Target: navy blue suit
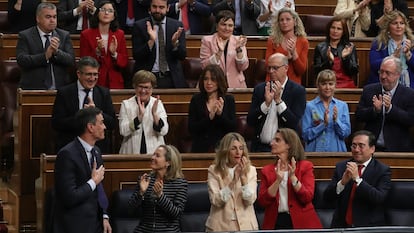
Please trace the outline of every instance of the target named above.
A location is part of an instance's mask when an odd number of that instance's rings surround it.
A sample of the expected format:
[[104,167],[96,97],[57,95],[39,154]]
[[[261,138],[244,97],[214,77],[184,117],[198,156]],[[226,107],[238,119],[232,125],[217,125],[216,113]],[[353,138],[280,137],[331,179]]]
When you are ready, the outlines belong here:
[[[99,195],[103,195],[103,198],[107,199],[104,192],[98,192],[99,188],[102,188],[102,183],[98,184],[93,191],[87,182],[91,177],[91,168],[84,148],[77,138],[64,147],[58,152],[55,164],[55,190],[56,196],[54,205],[53,220],[53,226],[54,232],[77,233],[81,232],[98,233],[103,233],[103,214],[106,213],[106,209],[102,208],[99,202]],[[97,151],[96,158],[96,163],[98,168],[104,163],[98,147],[93,147]]]
[[[128,0],[114,0],[115,5],[118,15],[118,21],[120,25],[120,28],[124,30],[126,33],[130,33],[132,28],[132,25],[130,29],[126,24],[126,22],[128,11]],[[137,21],[144,18],[149,17],[149,12],[151,1],[152,0],[134,0],[133,2],[134,16],[135,21]]]
[[[413,151],[414,147],[410,134],[410,129],[414,124],[414,90],[398,84],[398,86],[391,100],[392,106],[391,111],[385,114],[384,128],[383,130],[384,140],[386,151]],[[364,86],[356,113],[356,119],[360,122],[365,122],[365,129],[371,131],[377,138],[380,133],[383,119],[383,112],[378,113],[374,111],[372,100],[373,96],[378,95],[382,93],[382,88],[380,83],[375,83]]]
[[[389,167],[374,158],[372,159],[363,172],[361,177],[363,180],[356,189],[353,201],[353,224],[355,227],[376,226],[384,225],[386,224],[385,220],[384,203],[391,186],[391,172]],[[349,198],[354,181],[351,181],[346,184],[344,189],[340,194],[336,194],[336,187],[339,180],[341,180],[346,167],[346,163],[353,160],[346,160],[336,164],[335,170],[331,181],[324,193],[324,198],[328,201],[332,201],[337,200],[337,207],[333,216],[331,227],[336,228],[347,227],[345,219]]]
[[[165,50],[166,58],[173,83],[175,88],[180,88],[189,87],[184,77],[181,61],[185,59],[186,55],[186,47],[185,32],[181,33],[179,40],[179,45],[177,49],[173,50],[172,37],[179,27],[183,27],[182,23],[174,19],[166,17],[165,34]],[[147,30],[146,22],[150,21],[152,25],[152,19],[149,17],[135,22],[132,35],[133,56],[135,60],[135,65],[134,72],[142,70],[152,71],[156,57],[156,47],[155,43],[151,50],[148,45],[149,36]]]
[[[290,128],[295,130],[299,133],[298,129],[299,123],[304,113],[306,106],[306,92],[304,87],[295,83],[292,81],[288,80],[284,88],[281,100],[282,99],[287,104],[287,109],[280,115],[278,115],[278,124],[279,128]],[[247,124],[255,128],[256,139],[253,143],[252,147],[252,151],[257,151],[256,149],[259,144],[261,144],[259,137],[266,119],[267,115],[261,111],[260,105],[265,101],[264,95],[265,91],[265,82],[264,82],[257,85],[254,89],[252,97],[252,103],[251,103],[247,118]],[[270,145],[268,149],[270,150]]]
[[[76,128],[75,115],[79,110],[79,103],[77,81],[58,90],[53,107],[52,120],[52,127],[57,131],[56,144],[56,151],[57,151],[71,141],[76,137]],[[105,124],[107,130],[112,130],[116,123],[115,112],[109,90],[105,87],[95,86],[93,89],[93,100],[96,107],[102,110]],[[102,148],[104,153],[111,153],[109,145],[108,146],[110,140],[106,139],[97,142],[97,145]]]

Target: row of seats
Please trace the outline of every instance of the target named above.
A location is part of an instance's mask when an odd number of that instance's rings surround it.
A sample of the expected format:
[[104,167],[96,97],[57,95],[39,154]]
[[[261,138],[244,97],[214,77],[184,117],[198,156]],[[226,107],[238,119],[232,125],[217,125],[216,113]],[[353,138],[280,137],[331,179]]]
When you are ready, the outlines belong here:
[[[209,214],[210,206],[207,183],[190,183],[188,189],[188,196],[186,206],[180,220],[182,232],[205,232],[205,222]],[[409,193],[414,193],[414,182],[408,182],[398,181],[392,183],[392,187],[386,202],[387,209],[386,214],[387,225],[392,226],[414,226],[414,203]],[[133,232],[134,227],[139,223],[140,217],[140,209],[131,209],[128,204],[128,200],[134,190],[121,190],[113,192],[112,196],[110,210],[113,233],[120,233]],[[323,193],[330,181],[316,181],[314,198],[313,203],[324,228],[330,228],[330,225],[335,207],[335,203],[327,202],[323,199]],[[260,227],[264,216],[264,209],[255,202],[256,216]]]

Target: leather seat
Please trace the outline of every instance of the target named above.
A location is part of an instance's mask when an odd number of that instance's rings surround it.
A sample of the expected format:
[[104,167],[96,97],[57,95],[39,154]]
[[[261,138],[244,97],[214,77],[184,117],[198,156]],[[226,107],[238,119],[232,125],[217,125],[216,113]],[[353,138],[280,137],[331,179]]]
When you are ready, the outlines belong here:
[[9,25],[8,18],[8,11],[0,11],[0,31],[1,33],[5,33],[9,31],[10,23]]
[[202,71],[201,62],[200,58],[192,57],[187,57],[186,59],[182,61],[183,70],[185,78],[190,88],[194,88],[197,86],[198,82],[200,76]]
[[326,27],[328,23],[333,17],[334,16],[322,15],[307,15],[305,24],[304,24],[306,32],[308,36],[325,36],[326,34]]

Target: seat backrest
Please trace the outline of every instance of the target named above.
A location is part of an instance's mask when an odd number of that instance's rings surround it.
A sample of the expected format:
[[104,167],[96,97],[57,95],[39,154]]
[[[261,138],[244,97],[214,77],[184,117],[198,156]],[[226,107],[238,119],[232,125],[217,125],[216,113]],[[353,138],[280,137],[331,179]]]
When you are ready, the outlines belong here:
[[139,221],[142,215],[142,212],[140,208],[131,208],[128,202],[134,191],[134,190],[125,189],[121,190],[113,191],[111,202],[110,210],[110,214],[111,218],[110,218],[112,229],[114,233],[128,233],[133,232],[135,228],[139,223]]
[[324,36],[326,33],[326,26],[328,23],[333,17],[334,16],[322,15],[307,15],[306,18],[305,29],[308,36]]
[[414,186],[413,182],[395,181],[392,184],[391,189],[388,195],[386,203],[386,218],[388,222],[388,225],[395,226],[414,226],[414,202],[412,196],[411,196],[414,192]]
[[10,25],[8,21],[8,11],[0,11],[0,32],[5,33],[9,31],[10,27]]
[[253,79],[252,87],[253,87],[260,83],[265,81],[267,73],[266,69],[265,60],[266,59],[260,59],[256,61],[255,68],[254,81]]
[[184,75],[189,87],[192,88],[196,87],[200,76],[202,71],[201,62],[200,58],[194,57],[187,57],[186,59],[182,61]]
[[183,213],[180,220],[181,230],[183,232],[205,232],[205,223],[209,214],[210,210],[210,202],[207,183],[203,182],[204,183],[189,183],[188,187],[188,191],[187,202]]
[[2,114],[1,115],[0,130],[1,136],[9,132],[13,132],[13,115],[16,109],[17,105],[17,89],[19,84],[21,72],[16,60],[3,60],[0,65],[0,106]]
[[324,200],[324,192],[328,186],[330,182],[331,181],[319,181],[315,182],[315,187],[313,203],[315,209],[317,213],[324,228],[330,228],[334,211],[335,211],[336,206],[336,202],[328,202]]

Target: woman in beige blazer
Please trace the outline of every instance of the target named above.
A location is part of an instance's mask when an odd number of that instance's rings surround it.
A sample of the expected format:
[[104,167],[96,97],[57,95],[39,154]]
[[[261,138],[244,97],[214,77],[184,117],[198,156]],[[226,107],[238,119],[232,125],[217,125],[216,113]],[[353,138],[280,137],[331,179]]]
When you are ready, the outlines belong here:
[[203,69],[210,64],[215,64],[220,66],[226,76],[229,88],[247,88],[243,71],[247,69],[249,65],[249,61],[247,55],[246,44],[247,40],[245,36],[233,36],[234,26],[234,14],[230,11],[224,10],[219,12],[216,18],[216,31],[213,35],[205,36],[202,38],[200,50],[200,54],[201,64]]
[[229,231],[241,231],[258,230],[258,224],[253,205],[256,199],[257,179],[256,168],[250,164],[246,143],[243,137],[237,133],[228,133],[223,138],[218,146],[214,163],[208,168],[208,188],[211,205],[209,217],[206,222],[206,232]]

